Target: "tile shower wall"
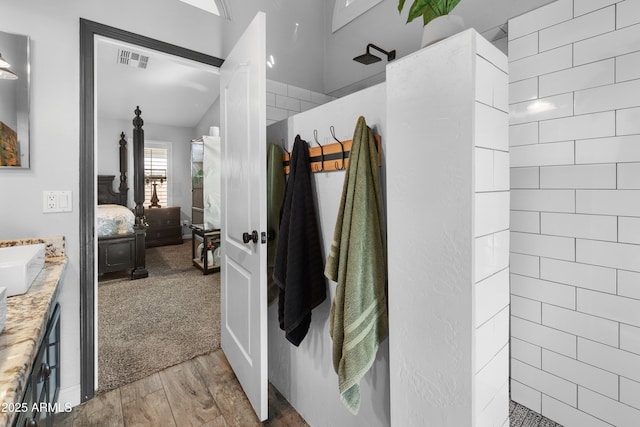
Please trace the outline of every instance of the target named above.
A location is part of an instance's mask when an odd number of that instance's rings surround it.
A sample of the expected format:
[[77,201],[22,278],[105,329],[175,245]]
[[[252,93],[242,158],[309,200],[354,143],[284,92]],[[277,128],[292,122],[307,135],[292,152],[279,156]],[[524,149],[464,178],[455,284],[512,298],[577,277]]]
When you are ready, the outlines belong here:
[[508,425],[509,397],[509,217],[508,68],[507,57],[472,29],[468,30],[395,61],[387,67],[386,93],[387,145],[385,150],[389,284],[389,359],[391,406],[391,426],[500,427]]
[[512,399],[566,426],[640,426],[640,0],[560,0],[509,21],[511,188],[511,395]]
[[277,122],[295,114],[306,111],[335,99],[335,98],[324,94],[277,82],[271,80],[267,80],[266,94],[267,106],[267,125]]

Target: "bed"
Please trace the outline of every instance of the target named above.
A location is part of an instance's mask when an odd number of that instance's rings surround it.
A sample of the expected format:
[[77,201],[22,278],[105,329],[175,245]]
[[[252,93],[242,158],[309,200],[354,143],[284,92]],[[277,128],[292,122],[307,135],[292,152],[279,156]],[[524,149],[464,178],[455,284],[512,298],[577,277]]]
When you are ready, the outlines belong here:
[[132,210],[128,208],[127,143],[124,132],[121,133],[119,142],[120,170],[118,190],[114,189],[115,175],[99,175],[97,189],[98,206],[96,217],[96,235],[98,242],[98,275],[131,269],[131,279],[136,279],[148,277],[148,272],[146,268],[145,251],[146,222],[144,215],[144,132],[142,128],[143,122],[140,116],[141,112],[137,107],[135,111],[133,138],[133,158],[134,198],[135,206]]

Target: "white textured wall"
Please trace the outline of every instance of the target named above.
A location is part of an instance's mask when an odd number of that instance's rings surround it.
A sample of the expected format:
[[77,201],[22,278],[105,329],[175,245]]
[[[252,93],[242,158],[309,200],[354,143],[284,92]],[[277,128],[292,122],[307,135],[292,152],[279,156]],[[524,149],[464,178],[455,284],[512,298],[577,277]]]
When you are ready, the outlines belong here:
[[469,427],[504,426],[508,417],[509,295],[508,291],[509,215],[507,61],[504,55],[472,29],[402,58],[387,67],[387,117],[389,142],[387,152],[391,412],[391,424],[400,426]]
[[[269,379],[312,427],[378,427],[389,426],[389,390],[388,339],[382,343],[373,366],[361,381],[361,406],[358,416],[352,415],[340,400],[337,375],[334,371],[332,360],[332,342],[329,332],[329,314],[336,287],[335,283],[327,281],[328,289],[326,301],[313,310],[310,330],[301,345],[297,348],[287,341],[278,323],[277,303],[269,309]],[[318,131],[319,142],[324,145],[334,142],[328,127],[334,125],[337,137],[342,140],[352,139],[357,118],[362,114],[371,128],[382,137],[382,146],[386,147],[385,132],[385,85],[379,85],[353,95],[339,99],[308,111],[290,117],[287,121],[274,124],[268,128],[268,141],[279,142],[283,139],[290,150],[297,133],[313,147],[314,143],[314,128]],[[328,255],[332,240],[345,174],[341,171],[314,173],[312,174],[324,253]]]
[[511,397],[516,401],[566,426],[640,426],[640,124],[640,2],[609,0],[560,0],[509,22],[510,83],[511,205],[511,279],[512,335]]

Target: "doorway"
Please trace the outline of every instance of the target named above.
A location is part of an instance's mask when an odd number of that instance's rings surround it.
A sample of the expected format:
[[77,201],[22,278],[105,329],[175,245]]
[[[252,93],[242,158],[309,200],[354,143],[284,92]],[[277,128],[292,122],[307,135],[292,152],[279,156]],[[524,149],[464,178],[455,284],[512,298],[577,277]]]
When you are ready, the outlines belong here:
[[223,63],[222,59],[98,23],[81,19],[80,24],[80,142],[79,188],[80,194],[79,212],[80,220],[80,313],[81,361],[80,373],[81,377],[81,401],[84,402],[94,397],[96,382],[96,343],[95,304],[96,300],[95,283],[96,272],[94,263],[95,249],[94,219],[95,215],[95,159],[95,133],[96,129],[95,116],[96,112],[95,101],[95,37],[100,36],[124,42],[217,67]]

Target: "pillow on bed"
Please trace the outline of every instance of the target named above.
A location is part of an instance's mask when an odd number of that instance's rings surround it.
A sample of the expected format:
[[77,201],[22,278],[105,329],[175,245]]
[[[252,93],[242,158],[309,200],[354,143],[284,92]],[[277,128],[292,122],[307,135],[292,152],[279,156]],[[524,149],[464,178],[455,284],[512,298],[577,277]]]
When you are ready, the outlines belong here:
[[97,210],[96,235],[99,237],[121,235],[130,234],[134,232],[133,226],[135,222],[135,217],[132,211],[126,207],[120,205],[110,204],[106,204],[104,205],[99,205]]

